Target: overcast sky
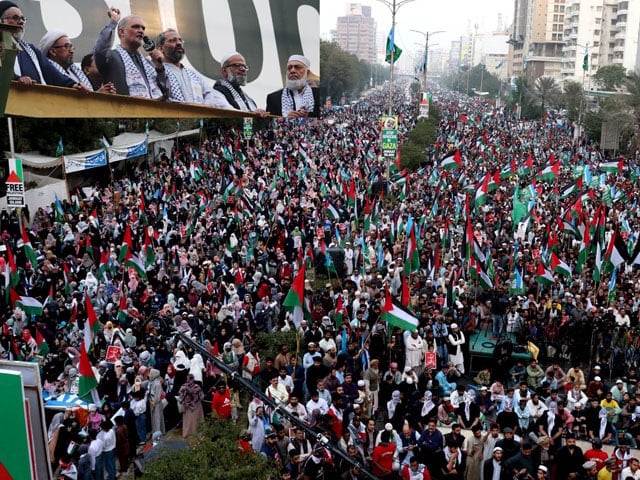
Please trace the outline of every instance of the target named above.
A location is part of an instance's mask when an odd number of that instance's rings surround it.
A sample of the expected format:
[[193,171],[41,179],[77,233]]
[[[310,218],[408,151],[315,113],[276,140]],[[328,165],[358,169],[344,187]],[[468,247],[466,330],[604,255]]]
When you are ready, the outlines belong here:
[[[430,37],[430,45],[439,44],[436,48],[448,48],[450,42],[474,31],[474,26],[477,22],[479,32],[495,31],[498,24],[498,15],[502,14],[502,26],[509,26],[513,18],[514,0],[415,0],[405,4],[397,10],[395,36],[397,45],[408,50],[418,50],[416,43],[424,44],[424,36],[411,32],[412,29],[425,32],[446,31]],[[391,11],[384,3],[392,4],[392,0],[381,1],[375,0],[348,1],[344,0],[321,0],[321,23],[320,27],[321,37],[327,41],[331,29],[335,29],[336,17],[345,15],[345,5],[352,3],[358,3],[372,7],[372,16],[376,18],[378,31],[388,32],[391,26]]]

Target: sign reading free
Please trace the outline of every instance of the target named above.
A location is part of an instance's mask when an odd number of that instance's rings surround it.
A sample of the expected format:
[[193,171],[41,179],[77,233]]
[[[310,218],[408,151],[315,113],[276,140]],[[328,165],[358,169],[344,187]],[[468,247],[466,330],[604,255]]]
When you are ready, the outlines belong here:
[[9,175],[6,181],[7,197],[7,205],[10,207],[25,207],[25,196],[22,160],[18,158],[9,158]]

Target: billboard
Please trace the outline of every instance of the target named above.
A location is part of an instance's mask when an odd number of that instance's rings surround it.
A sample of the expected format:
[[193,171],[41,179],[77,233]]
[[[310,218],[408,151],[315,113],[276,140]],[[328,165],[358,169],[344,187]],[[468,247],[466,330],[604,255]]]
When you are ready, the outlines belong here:
[[176,28],[185,42],[186,57],[183,62],[201,73],[212,85],[220,76],[220,60],[227,52],[238,51],[243,55],[250,68],[245,89],[261,109],[265,107],[267,94],[283,87],[287,60],[291,54],[304,54],[311,62],[311,71],[319,75],[319,0],[109,0],[59,0],[55,1],[23,0],[18,4],[27,20],[24,39],[36,45],[47,31],[57,29],[67,32],[74,46],[76,62],[80,62],[83,56],[92,51],[98,34],[108,22],[107,11],[110,6],[118,7],[124,16],[131,14],[141,15],[146,25],[146,34],[152,38],[168,28]]

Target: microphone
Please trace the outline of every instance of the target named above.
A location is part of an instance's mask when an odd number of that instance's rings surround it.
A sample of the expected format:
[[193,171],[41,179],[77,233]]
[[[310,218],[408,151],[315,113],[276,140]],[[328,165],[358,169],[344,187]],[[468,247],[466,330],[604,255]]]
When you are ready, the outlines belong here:
[[156,47],[154,40],[149,37],[145,35],[143,38],[143,48],[146,52],[150,52],[154,50]]

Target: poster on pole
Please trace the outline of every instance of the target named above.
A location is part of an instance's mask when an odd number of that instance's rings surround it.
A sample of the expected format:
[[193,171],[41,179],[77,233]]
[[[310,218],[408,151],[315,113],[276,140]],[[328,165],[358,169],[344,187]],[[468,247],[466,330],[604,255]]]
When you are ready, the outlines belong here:
[[428,118],[429,116],[429,95],[427,92],[423,92],[421,100],[419,106],[419,110],[418,119],[423,118]]
[[25,196],[22,160],[18,158],[9,158],[9,174],[6,181],[7,199],[7,205],[10,207],[25,207]]
[[382,116],[382,140],[381,144],[384,157],[389,157],[396,158],[398,147],[398,121],[397,116]]
[[253,118],[249,117],[247,117],[243,119],[243,132],[245,140],[250,140],[253,134]]

